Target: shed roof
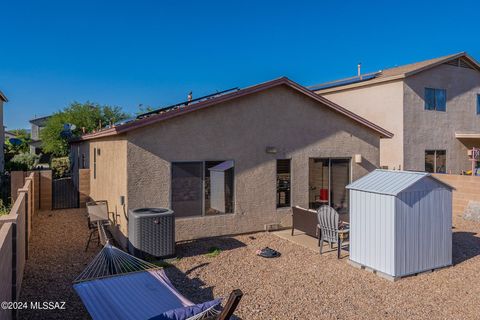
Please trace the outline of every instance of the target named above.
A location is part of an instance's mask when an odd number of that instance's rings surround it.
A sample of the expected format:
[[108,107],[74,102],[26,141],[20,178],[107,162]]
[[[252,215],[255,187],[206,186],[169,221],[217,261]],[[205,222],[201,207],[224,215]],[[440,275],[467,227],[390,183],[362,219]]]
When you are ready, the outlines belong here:
[[383,194],[396,196],[397,195],[409,187],[421,180],[427,177],[433,179],[451,189],[455,189],[453,187],[434,177],[430,173],[422,172],[409,171],[376,169],[376,170],[361,178],[346,186],[347,189]]

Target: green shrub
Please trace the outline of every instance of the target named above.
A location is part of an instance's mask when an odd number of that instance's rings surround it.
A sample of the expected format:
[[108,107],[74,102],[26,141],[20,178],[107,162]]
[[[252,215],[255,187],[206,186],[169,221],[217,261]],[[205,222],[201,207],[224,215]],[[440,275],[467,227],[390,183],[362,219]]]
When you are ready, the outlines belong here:
[[0,216],[9,214],[9,213],[11,209],[11,205],[8,205],[4,204],[3,200],[1,198],[0,200]]
[[66,175],[70,170],[70,161],[68,157],[62,157],[60,158],[55,158],[51,160],[51,162],[50,166],[52,170],[54,178],[58,178],[65,177]]
[[33,154],[29,153],[22,153],[15,155],[6,165],[7,171],[26,171],[31,170],[37,165],[40,158],[40,156],[38,155]]

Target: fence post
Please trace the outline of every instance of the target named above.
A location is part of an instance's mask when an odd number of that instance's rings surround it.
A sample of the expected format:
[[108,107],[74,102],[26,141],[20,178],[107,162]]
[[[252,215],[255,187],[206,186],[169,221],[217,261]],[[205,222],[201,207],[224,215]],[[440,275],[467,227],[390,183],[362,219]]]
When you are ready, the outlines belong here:
[[[25,193],[24,199],[25,199],[24,207],[24,211],[25,217],[24,225],[25,233],[24,231],[25,241],[25,260],[28,259],[29,252],[29,229],[30,219],[28,211],[29,209],[30,204],[29,199],[29,192],[28,188],[20,188],[22,189],[18,189],[18,196],[19,198],[21,193]],[[30,178],[25,178],[28,179]]]

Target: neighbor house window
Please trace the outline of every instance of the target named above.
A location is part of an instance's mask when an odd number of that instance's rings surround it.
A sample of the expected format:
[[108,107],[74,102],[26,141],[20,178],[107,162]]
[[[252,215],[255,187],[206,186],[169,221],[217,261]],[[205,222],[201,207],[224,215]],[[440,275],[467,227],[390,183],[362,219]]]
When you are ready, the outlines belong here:
[[277,190],[276,195],[277,201],[277,208],[284,207],[291,207],[291,159],[278,159],[276,162],[276,172]]
[[446,91],[445,89],[441,89],[425,88],[425,110],[447,111],[446,110]]
[[480,115],[480,94],[477,94],[476,109],[476,114],[479,115]]
[[426,172],[435,173],[446,173],[446,150],[426,150],[425,153],[425,170]]
[[94,150],[93,157],[94,155],[93,162],[93,174],[95,180],[96,178],[96,168],[97,170],[96,164],[97,154],[97,150],[95,147]]
[[197,161],[195,162],[176,162],[172,163],[171,189],[172,195],[172,208],[176,217],[186,217],[212,215],[234,212],[234,161]]

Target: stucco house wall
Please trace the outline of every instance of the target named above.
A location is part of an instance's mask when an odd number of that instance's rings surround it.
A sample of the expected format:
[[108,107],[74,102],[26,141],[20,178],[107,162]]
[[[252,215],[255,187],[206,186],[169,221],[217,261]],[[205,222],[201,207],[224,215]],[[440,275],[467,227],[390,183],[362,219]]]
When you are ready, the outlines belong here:
[[344,107],[394,133],[394,137],[390,139],[382,139],[380,143],[380,166],[386,166],[390,169],[404,169],[404,139],[403,135],[404,129],[403,111],[404,85],[402,80],[390,81],[392,82],[381,83],[363,87],[325,93],[320,95]]
[[[362,154],[363,160],[361,164],[351,162],[351,173],[353,181],[379,166],[379,134],[286,86],[280,86],[216,105],[205,109],[125,133],[127,153],[127,187],[128,208],[156,206],[171,207],[171,161],[234,160],[234,198],[235,206],[234,213],[214,216],[176,219],[177,241],[198,238],[263,230],[264,224],[277,223],[287,227],[291,222],[291,208],[276,209],[276,159],[292,158],[292,204],[307,207],[309,190],[308,161],[310,157],[342,157],[351,158],[356,154]],[[266,154],[266,146],[273,146],[278,150],[277,154]],[[111,194],[113,200],[121,194]],[[97,195],[106,196],[99,191],[97,186]]]
[[[472,167],[467,155],[467,146],[455,137],[455,132],[480,132],[480,115],[476,115],[476,104],[477,94],[480,94],[480,72],[472,69],[443,64],[412,76],[405,79],[404,104],[404,121],[405,125],[404,138],[405,169],[424,170],[425,150],[446,150],[447,162],[446,167],[448,172],[458,174],[463,170],[468,170]],[[425,110],[424,93],[426,87],[433,88],[446,89],[447,97],[446,112]]]
[[[126,219],[127,213],[127,199],[125,199],[125,206],[120,203],[120,195],[127,195],[127,168],[126,164],[127,146],[127,142],[123,136],[116,136],[97,140],[89,141],[90,165],[90,197],[94,200],[108,200],[109,211],[113,213],[114,227],[114,234],[120,241],[124,241],[120,235],[127,234],[127,223]],[[93,155],[96,151],[96,156]]]

